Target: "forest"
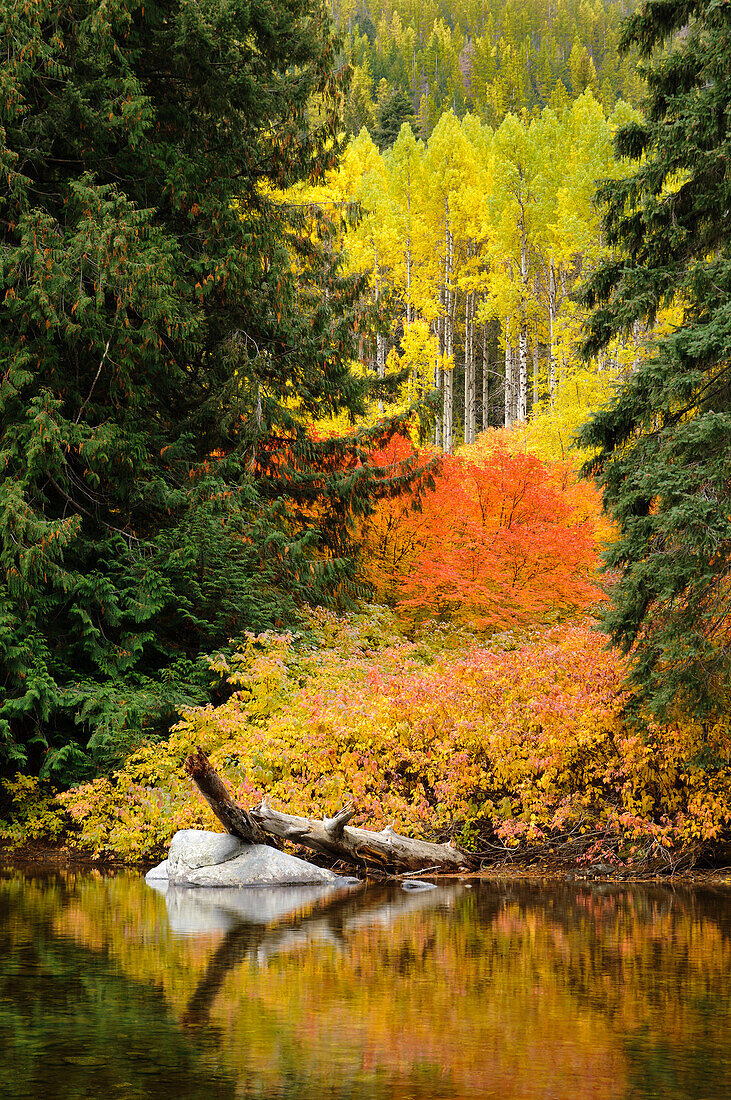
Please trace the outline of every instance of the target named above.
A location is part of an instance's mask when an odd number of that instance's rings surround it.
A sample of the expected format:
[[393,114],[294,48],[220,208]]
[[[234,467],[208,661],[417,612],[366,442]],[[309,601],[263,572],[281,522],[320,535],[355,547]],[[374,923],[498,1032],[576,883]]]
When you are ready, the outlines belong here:
[[723,858],[731,832],[729,691],[730,427],[726,114],[731,95],[728,13],[704,1],[687,6],[551,0],[523,4],[378,2],[117,0],[9,0],[0,15],[9,58],[0,75],[0,425],[0,844],[46,844],[124,861],[155,859],[177,829],[213,823],[182,769],[187,753],[202,746],[244,806],[266,798],[289,812],[330,816],[351,800],[360,823],[458,843],[484,860],[562,858],[655,874]]
[[524,3],[500,4],[490,0],[469,0],[465,3],[400,0],[373,3],[332,0],[331,10],[337,22],[347,31],[353,64],[353,78],[345,109],[344,123],[354,136],[364,126],[387,135],[398,115],[410,109],[420,136],[426,141],[446,110],[460,116],[470,112],[491,126],[499,125],[508,113],[540,110],[562,97],[574,100],[589,89],[609,112],[620,98],[638,106],[644,91],[632,50],[621,56],[618,49],[622,22],[635,4],[614,0],[590,3],[573,0],[528,0]]
[[[585,316],[574,297],[583,272],[593,269],[603,254],[599,213],[592,200],[596,180],[618,176],[627,169],[613,155],[612,133],[639,117],[624,101],[608,116],[589,90],[575,100],[544,109],[531,118],[509,114],[495,130],[471,114],[460,121],[451,110],[444,113],[426,143],[416,138],[409,123],[404,122],[393,144],[381,153],[366,128],[350,141],[339,166],[320,187],[298,185],[292,197],[303,206],[345,213],[341,235],[352,270],[366,271],[382,323],[364,365],[380,376],[409,372],[400,392],[403,408],[435,388],[444,395],[432,442],[448,454],[460,443],[472,445],[479,430],[531,424],[532,445],[547,456],[568,453],[573,432],[609,394],[614,383],[643,355],[649,329],[638,322],[589,362],[578,353]],[[672,324],[674,312],[667,307],[657,319],[653,331]],[[357,203],[364,213],[357,225],[347,223],[347,213]]]

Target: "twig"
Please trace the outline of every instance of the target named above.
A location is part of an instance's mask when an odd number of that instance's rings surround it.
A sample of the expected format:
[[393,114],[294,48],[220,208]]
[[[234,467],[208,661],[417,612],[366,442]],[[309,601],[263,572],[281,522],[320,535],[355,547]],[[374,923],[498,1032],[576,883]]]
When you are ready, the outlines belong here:
[[96,384],[100,376],[101,371],[108,354],[113,336],[114,336],[119,315],[119,301],[118,303],[111,331],[102,356],[88,394],[82,405],[74,423],[78,424],[82,414],[92,395]]
[[410,872],[409,871],[400,873],[393,876],[392,877],[396,879],[409,878],[415,878],[420,875],[428,873],[439,872],[439,865],[425,868],[416,871]]

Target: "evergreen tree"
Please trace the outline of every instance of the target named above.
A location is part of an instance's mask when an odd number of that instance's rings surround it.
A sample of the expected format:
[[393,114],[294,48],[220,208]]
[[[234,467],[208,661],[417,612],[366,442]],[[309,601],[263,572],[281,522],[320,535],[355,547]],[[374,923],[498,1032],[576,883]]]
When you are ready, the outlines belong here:
[[411,101],[402,91],[396,90],[391,96],[384,100],[377,113],[376,123],[373,137],[380,150],[388,149],[396,140],[404,123],[408,123],[415,132],[418,128]]
[[367,58],[362,66],[355,65],[353,69],[353,75],[344,112],[344,122],[347,132],[353,135],[357,135],[363,127],[372,128],[374,119],[373,90],[373,78]]
[[633,176],[605,184],[599,194],[606,204],[605,233],[615,253],[587,282],[583,299],[593,308],[586,351],[596,354],[617,334],[632,334],[640,326],[652,326],[662,306],[675,301],[684,310],[678,328],[656,341],[653,356],[636,364],[611,402],[581,432],[580,443],[597,451],[588,468],[602,483],[606,507],[618,526],[618,538],[607,554],[608,566],[620,574],[607,620],[615,642],[634,657],[634,685],[659,712],[683,705],[704,716],[727,708],[731,656],[729,564],[731,560],[731,310],[731,198],[728,169],[731,147],[728,120],[731,97],[731,6],[700,0],[689,3],[647,3],[627,22],[622,41],[624,50],[635,44],[645,58],[658,54],[646,67],[649,91],[645,122],[627,124],[616,136],[617,152],[637,162]]
[[0,363],[0,766],[74,767],[84,763],[86,740],[96,752],[162,723],[182,704],[200,698],[209,678],[199,656],[242,631],[284,624],[300,600],[324,598],[348,569],[348,517],[397,483],[363,467],[370,440],[314,442],[305,425],[316,416],[362,411],[366,386],[350,372],[362,285],[342,275],[334,225],[323,214],[279,204],[272,195],[301,178],[317,178],[337,161],[343,81],[334,64],[340,47],[320,1],[178,0],[6,0],[0,10],[5,55],[0,76],[0,285],[3,291]]

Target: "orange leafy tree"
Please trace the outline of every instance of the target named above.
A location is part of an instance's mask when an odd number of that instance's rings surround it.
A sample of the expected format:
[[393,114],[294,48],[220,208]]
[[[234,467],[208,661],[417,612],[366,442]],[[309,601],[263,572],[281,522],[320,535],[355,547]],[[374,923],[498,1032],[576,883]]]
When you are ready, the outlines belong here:
[[[394,604],[419,621],[435,616],[489,630],[520,628],[556,620],[584,608],[603,597],[595,575],[602,528],[598,498],[592,487],[578,482],[570,463],[545,463],[529,453],[511,453],[502,442],[494,443],[487,435],[482,443],[457,456],[445,456],[430,488],[423,489],[418,497],[384,500],[363,528],[364,568],[379,600]],[[409,440],[399,436],[372,459],[382,466],[402,460],[413,447]]]

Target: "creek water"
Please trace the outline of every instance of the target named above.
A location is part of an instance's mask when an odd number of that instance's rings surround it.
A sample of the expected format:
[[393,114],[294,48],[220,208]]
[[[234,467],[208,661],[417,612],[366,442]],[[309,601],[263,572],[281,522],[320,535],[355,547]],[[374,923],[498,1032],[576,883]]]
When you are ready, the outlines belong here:
[[5,870],[0,873],[0,1097],[210,1100],[386,1100],[549,1100],[729,1100],[731,1085],[731,891],[650,886],[496,882],[453,883],[418,893],[391,886],[327,890],[154,890],[138,875]]

